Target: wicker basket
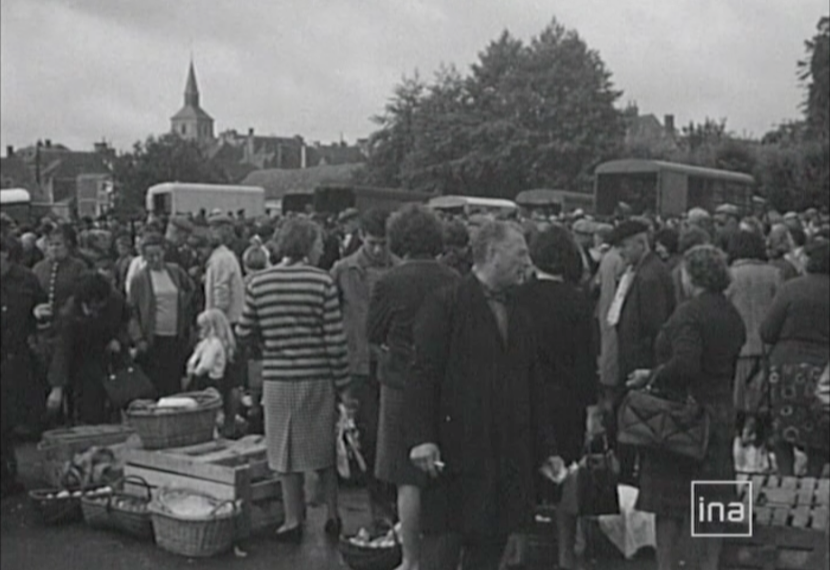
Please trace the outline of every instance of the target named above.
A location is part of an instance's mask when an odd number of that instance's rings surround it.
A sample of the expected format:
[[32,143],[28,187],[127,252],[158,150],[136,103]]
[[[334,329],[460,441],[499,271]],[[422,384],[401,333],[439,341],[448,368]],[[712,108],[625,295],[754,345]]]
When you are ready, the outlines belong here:
[[398,543],[391,547],[381,548],[374,548],[355,544],[345,537],[341,537],[339,544],[339,549],[344,561],[353,570],[392,570],[400,565],[402,561],[402,546]]
[[188,446],[206,442],[213,439],[216,426],[216,416],[222,405],[221,397],[214,389],[201,392],[191,392],[177,395],[183,397],[189,397],[197,401],[198,407],[191,409],[174,408],[164,409],[146,409],[141,406],[147,402],[137,401],[133,402],[125,413],[127,420],[134,428],[140,437],[144,448],[149,450]]
[[[46,489],[38,489],[29,491],[29,499],[35,510],[39,513],[41,521],[47,525],[56,525],[83,521],[81,502],[83,493],[90,490],[48,488]],[[57,494],[65,491],[70,495],[58,498]]]
[[84,495],[81,499],[81,505],[84,521],[93,528],[106,529],[120,531],[140,539],[153,540],[153,532],[151,515],[147,507],[151,501],[151,488],[144,479],[136,476],[127,476],[120,483],[131,481],[143,486],[146,492],[146,497],[137,497],[120,492],[112,492],[105,495]]
[[[164,550],[187,557],[210,557],[230,550],[234,543],[237,516],[240,512],[234,501],[217,501],[211,497],[203,496],[217,502],[210,516],[203,518],[181,518],[170,513],[164,506],[165,493],[184,492],[195,495],[201,495],[195,492],[171,489],[161,491],[156,500],[149,505],[156,544]],[[219,509],[228,504],[232,506],[230,512],[218,514]]]

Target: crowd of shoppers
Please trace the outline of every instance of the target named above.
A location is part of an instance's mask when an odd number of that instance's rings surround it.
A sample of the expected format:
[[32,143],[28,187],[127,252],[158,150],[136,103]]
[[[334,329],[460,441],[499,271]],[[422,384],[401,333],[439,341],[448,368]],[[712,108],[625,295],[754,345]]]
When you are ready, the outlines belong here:
[[[620,480],[639,487],[638,508],[656,513],[659,569],[674,568],[681,558],[701,569],[716,568],[719,541],[700,540],[695,553],[681,553],[691,479],[732,479],[736,474],[731,450],[736,437],[773,448],[781,474],[796,473],[796,448],[807,454],[807,474],[819,476],[830,454],[826,423],[811,399],[830,357],[830,244],[826,217],[814,211],[784,216],[742,217],[736,207],[724,204],[711,215],[700,207],[670,221],[647,215],[599,222],[583,215],[502,220],[443,216],[421,205],[408,205],[394,212],[345,210],[334,225],[318,216],[292,215],[276,220],[240,220],[216,211],[207,219],[151,217],[137,227],[104,220],[76,225],[45,220],[37,227],[17,227],[4,217],[2,235],[2,461],[4,494],[15,490],[14,437],[23,427],[36,431],[56,422],[106,423],[118,418],[101,383],[124,360],[136,359],[162,395],[212,385],[224,398],[224,434],[235,437],[245,390],[253,390],[260,405],[270,467],[281,476],[285,514],[276,538],[290,542],[302,541],[306,522],[305,473],[317,472],[326,515],[325,533],[339,536],[336,427],[339,409],[353,413],[359,430],[374,531],[383,533],[398,520],[404,557],[400,570],[483,570],[522,559],[540,496],[601,436],[610,443],[620,463]],[[658,451],[615,444],[616,417],[626,393],[645,386],[694,397],[708,413],[712,426],[705,458],[695,461]],[[576,567],[577,515],[562,508],[557,515],[560,568]],[[600,409],[604,421],[591,427],[590,408]]]

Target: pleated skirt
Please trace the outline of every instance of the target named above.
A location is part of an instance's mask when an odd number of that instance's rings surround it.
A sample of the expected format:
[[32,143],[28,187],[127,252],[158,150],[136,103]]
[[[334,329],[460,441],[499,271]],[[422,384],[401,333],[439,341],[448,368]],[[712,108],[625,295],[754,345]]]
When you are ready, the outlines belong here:
[[269,467],[279,473],[298,473],[334,467],[336,462],[335,431],[337,417],[335,387],[330,379],[320,380],[282,381],[263,381],[263,405],[266,443]]

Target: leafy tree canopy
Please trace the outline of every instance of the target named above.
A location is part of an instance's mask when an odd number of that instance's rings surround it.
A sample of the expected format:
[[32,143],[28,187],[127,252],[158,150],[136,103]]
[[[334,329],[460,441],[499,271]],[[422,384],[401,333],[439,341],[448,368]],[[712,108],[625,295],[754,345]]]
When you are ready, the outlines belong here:
[[596,51],[590,49],[575,31],[566,29],[554,19],[540,34],[526,44],[506,31],[482,51],[466,76],[453,67],[442,67],[429,84],[417,77],[406,79],[397,87],[383,114],[375,119],[380,128],[370,137],[370,155],[364,175],[368,183],[439,192],[511,198],[522,189],[537,187],[574,188],[592,172],[594,166],[618,152],[625,132],[620,112],[613,106],[621,93],[613,89],[610,75]]

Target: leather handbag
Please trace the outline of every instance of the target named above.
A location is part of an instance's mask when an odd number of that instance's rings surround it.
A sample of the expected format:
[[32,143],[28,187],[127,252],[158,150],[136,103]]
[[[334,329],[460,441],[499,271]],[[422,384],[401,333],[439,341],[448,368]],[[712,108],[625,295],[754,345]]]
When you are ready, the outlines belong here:
[[710,419],[706,411],[689,395],[682,397],[660,393],[652,385],[642,389],[628,391],[622,401],[618,412],[618,427],[617,438],[619,443],[658,450],[700,461],[705,457],[708,448],[710,429]]
[[119,367],[112,366],[104,381],[103,386],[110,402],[115,409],[123,409],[132,401],[138,399],[155,399],[157,392],[153,384],[140,367],[130,359],[126,359],[124,363]]

